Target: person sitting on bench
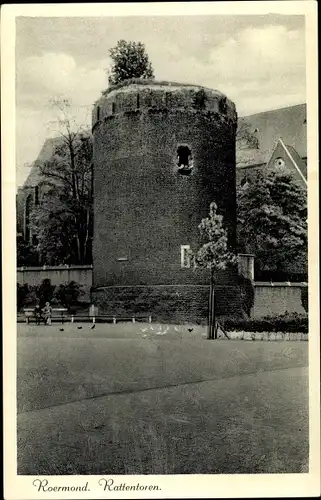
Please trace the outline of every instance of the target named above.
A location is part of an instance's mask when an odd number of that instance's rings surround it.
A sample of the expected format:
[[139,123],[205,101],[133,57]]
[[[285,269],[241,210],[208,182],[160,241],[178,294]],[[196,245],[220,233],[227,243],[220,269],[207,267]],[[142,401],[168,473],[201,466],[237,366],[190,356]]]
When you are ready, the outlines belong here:
[[38,302],[35,308],[34,313],[34,314],[36,322],[36,325],[40,325],[40,321],[43,319],[42,315],[42,311]]
[[46,302],[44,309],[43,307],[44,318],[45,324],[50,325],[51,325],[52,308],[49,302]]

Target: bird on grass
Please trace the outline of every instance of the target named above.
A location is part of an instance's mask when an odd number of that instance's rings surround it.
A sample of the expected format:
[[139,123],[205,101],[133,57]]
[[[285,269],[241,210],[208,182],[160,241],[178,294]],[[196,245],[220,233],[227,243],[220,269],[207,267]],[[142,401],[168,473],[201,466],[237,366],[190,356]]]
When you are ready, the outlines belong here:
[[93,326],[92,325],[91,329],[94,329],[96,325],[94,323]]
[[193,331],[193,328],[188,328],[188,331],[191,332]]
[[82,329],[82,326],[78,326],[77,329]]
[[65,330],[62,328],[58,330],[63,331]]

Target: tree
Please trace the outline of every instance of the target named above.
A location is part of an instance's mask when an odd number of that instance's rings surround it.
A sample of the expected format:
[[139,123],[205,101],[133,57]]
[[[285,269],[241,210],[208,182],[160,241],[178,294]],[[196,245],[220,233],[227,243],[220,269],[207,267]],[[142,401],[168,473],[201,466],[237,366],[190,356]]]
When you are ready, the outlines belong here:
[[119,40],[116,46],[109,50],[110,55],[113,62],[109,79],[109,85],[117,85],[125,80],[133,78],[150,79],[154,79],[154,72],[150,61],[144,44],[140,42],[128,42],[124,40]]
[[59,286],[55,293],[55,297],[59,303],[70,310],[71,307],[74,307],[78,304],[78,300],[82,292],[79,285],[75,281],[71,281],[71,282],[59,285]]
[[58,123],[64,128],[60,135],[61,140],[55,149],[53,156],[48,160],[39,165],[42,179],[41,186],[43,195],[39,205],[33,211],[31,217],[32,229],[38,240],[38,249],[43,262],[50,264],[66,263],[71,264],[87,264],[92,262],[93,201],[92,196],[92,139],[89,133],[73,126],[73,122],[69,115],[70,105],[68,101],[55,102],[63,116]]
[[257,134],[257,128],[253,131],[247,123],[243,121],[239,121],[237,130],[236,135],[236,139],[237,145],[239,150],[248,149],[252,149],[259,150],[259,140]]
[[52,299],[54,294],[55,286],[56,285],[51,285],[51,280],[47,278],[45,278],[39,287],[37,295],[38,295],[39,304],[42,309],[46,303],[47,302],[51,302]]
[[236,264],[236,255],[228,250],[228,243],[227,232],[223,225],[223,217],[217,213],[217,205],[213,201],[210,206],[209,216],[201,221],[199,228],[204,243],[194,255],[194,260],[196,268],[204,268],[210,270],[210,287],[209,310],[209,318],[208,339],[214,339],[217,335],[217,326],[215,300],[215,272],[226,269],[228,265]]
[[28,266],[35,266],[39,265],[38,254],[35,250],[33,246],[26,242],[22,235],[18,233],[16,238],[17,252],[17,267]]
[[20,285],[18,282],[17,285],[16,295],[17,301],[17,310],[20,311],[25,304],[25,301],[29,291],[28,286],[28,284],[26,284]]
[[301,268],[306,266],[307,258],[307,199],[306,190],[296,183],[290,174],[272,171],[268,172],[259,172],[246,184],[238,188],[238,239],[240,251],[255,254],[256,261],[261,271],[266,269],[281,272],[291,267],[294,263]]

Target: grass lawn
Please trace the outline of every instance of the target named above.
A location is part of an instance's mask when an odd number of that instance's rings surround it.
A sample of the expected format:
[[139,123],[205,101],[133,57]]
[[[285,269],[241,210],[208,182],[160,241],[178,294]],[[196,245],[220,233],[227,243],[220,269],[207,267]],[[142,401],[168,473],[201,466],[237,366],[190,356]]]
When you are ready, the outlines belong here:
[[157,325],[136,324],[98,325],[92,331],[89,325],[67,324],[50,326],[18,325],[18,474],[144,474],[295,472],[307,471],[308,455],[308,346],[307,342],[206,341],[204,327],[172,326],[162,335]]

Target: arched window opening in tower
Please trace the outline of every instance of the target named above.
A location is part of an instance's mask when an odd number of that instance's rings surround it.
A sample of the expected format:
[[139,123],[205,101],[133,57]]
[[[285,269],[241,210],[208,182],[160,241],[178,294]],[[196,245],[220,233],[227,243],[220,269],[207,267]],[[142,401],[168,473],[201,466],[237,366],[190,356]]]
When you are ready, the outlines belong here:
[[187,175],[187,176],[191,174],[193,167],[193,161],[191,149],[186,145],[179,145],[177,149],[177,157],[178,173],[182,175]]
[[97,121],[101,120],[100,119],[100,106],[97,106]]

